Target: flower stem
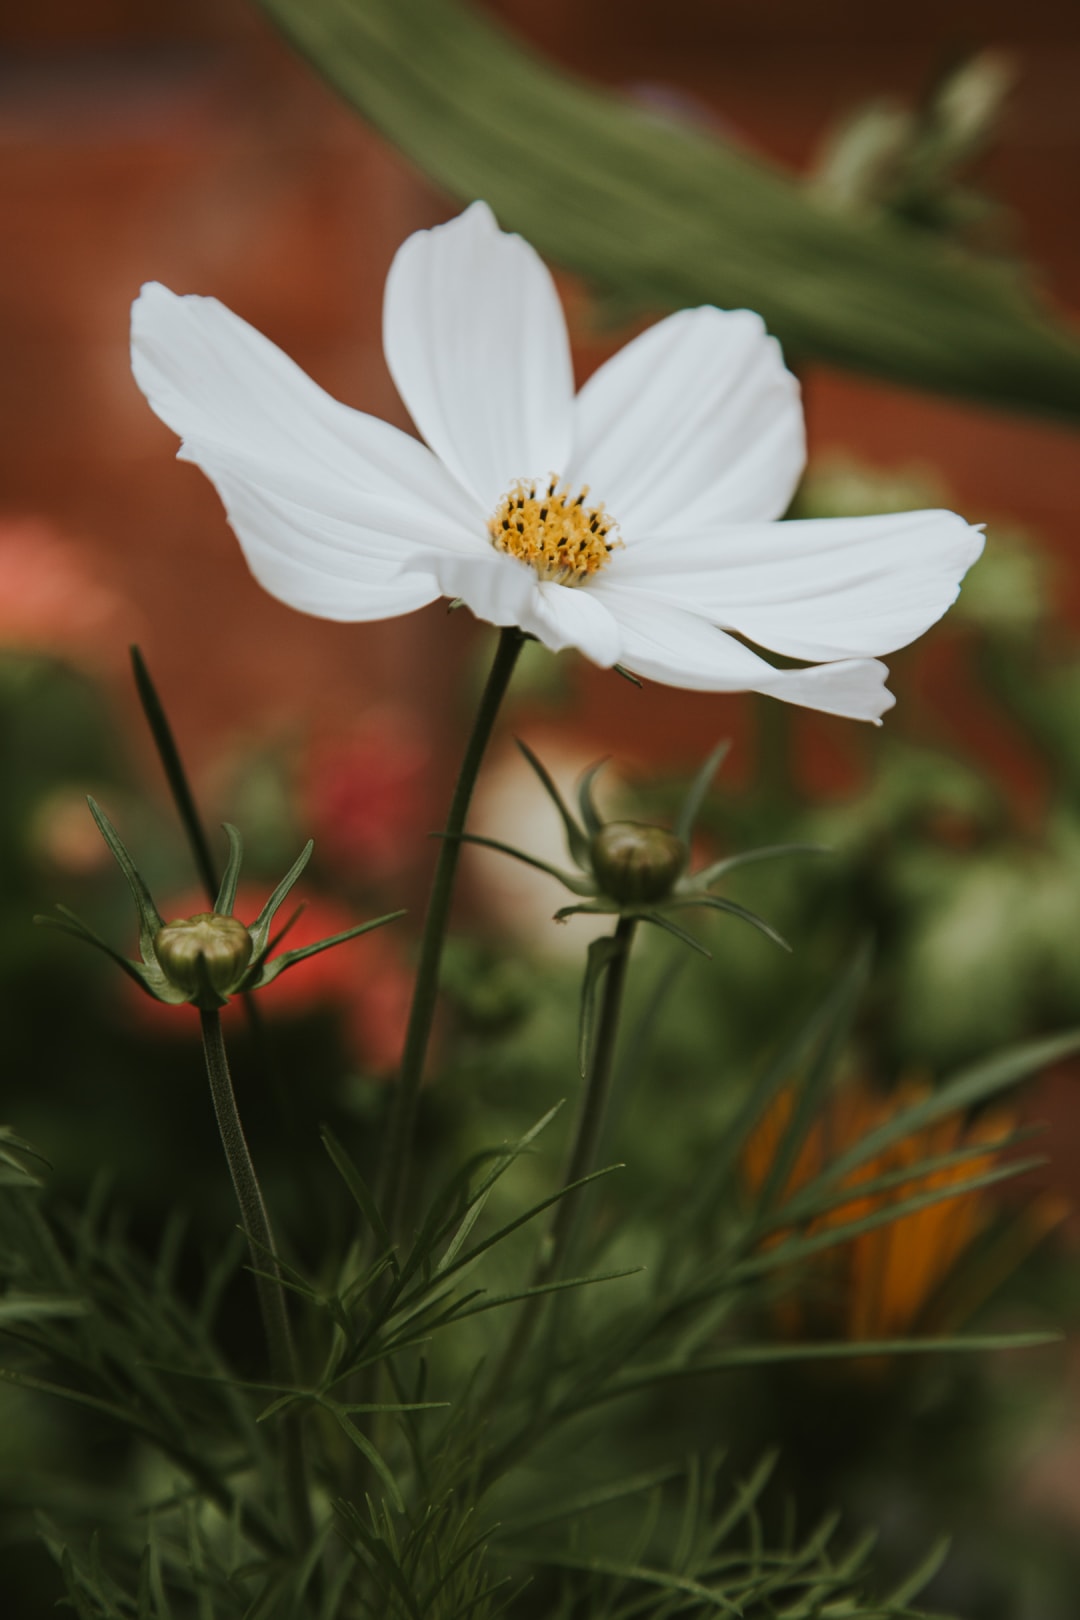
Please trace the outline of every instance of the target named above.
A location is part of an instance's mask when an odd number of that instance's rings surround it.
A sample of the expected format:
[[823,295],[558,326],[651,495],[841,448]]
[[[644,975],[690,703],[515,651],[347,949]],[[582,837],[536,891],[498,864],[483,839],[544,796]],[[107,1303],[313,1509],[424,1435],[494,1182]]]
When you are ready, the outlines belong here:
[[482,760],[525,637],[516,626],[503,629],[467,745],[449,809],[436,865],[423,931],[419,961],[399,1080],[392,1108],[379,1188],[390,1234],[399,1237],[406,1203],[409,1161],[414,1135],[419,1095],[436,1004],[441,963],[461,843],[469,806]]
[[[254,1268],[258,1303],[275,1383],[294,1388],[298,1382],[296,1359],[270,1222],[239,1115],[218,1012],[200,1010],[204,1052],[213,1105]],[[309,1545],[313,1533],[306,1465],[297,1415],[293,1413],[282,1417],[287,1500],[297,1547]]]
[[[537,1288],[558,1280],[573,1245],[586,1187],[573,1186],[593,1171],[611,1086],[624,989],[636,919],[622,917],[612,936],[614,948],[605,975],[596,1032],[586,1084],[563,1184],[574,1188],[557,1203],[552,1224],[530,1284]],[[493,1379],[492,1393],[500,1392],[524,1355],[549,1298],[543,1294],[533,1294],[525,1303],[510,1342]]]

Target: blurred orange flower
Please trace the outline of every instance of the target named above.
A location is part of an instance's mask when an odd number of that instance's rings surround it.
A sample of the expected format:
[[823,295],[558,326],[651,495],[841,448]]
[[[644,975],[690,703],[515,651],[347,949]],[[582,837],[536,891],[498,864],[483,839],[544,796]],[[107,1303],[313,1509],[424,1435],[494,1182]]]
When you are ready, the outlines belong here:
[[[857,1341],[902,1337],[931,1325],[939,1331],[956,1327],[1067,1213],[1060,1198],[1038,1196],[1014,1223],[1008,1239],[977,1281],[959,1278],[959,1266],[993,1218],[995,1206],[986,1188],[950,1196],[860,1234],[817,1257],[812,1269],[813,1299],[782,1301],[777,1316],[786,1332],[803,1333],[808,1326]],[[1008,1111],[996,1108],[971,1121],[960,1114],[949,1115],[898,1140],[837,1182],[837,1193],[849,1189],[852,1196],[802,1227],[806,1235],[845,1225],[916,1195],[959,1185],[995,1167],[1017,1123]],[[878,1127],[931,1093],[927,1083],[909,1081],[885,1098],[856,1083],[833,1096],[807,1134],[783,1190],[785,1200],[816,1178],[831,1162]],[[746,1146],[742,1166],[745,1185],[752,1194],[761,1191],[796,1106],[793,1091],[782,1092],[763,1116]],[[985,1146],[960,1162],[920,1175],[915,1168],[924,1161]],[[910,1167],[914,1173],[885,1190],[859,1195],[859,1186]],[[788,1234],[780,1231],[765,1240],[771,1246]]]

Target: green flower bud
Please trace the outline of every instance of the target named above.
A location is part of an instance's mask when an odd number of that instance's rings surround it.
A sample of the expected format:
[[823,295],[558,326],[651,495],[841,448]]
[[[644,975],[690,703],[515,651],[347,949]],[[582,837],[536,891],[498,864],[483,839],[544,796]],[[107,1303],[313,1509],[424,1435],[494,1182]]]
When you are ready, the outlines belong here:
[[590,842],[590,854],[594,872],[605,893],[622,904],[653,903],[667,897],[684,869],[688,852],[683,842],[672,833],[659,827],[627,821],[606,823]]
[[198,967],[200,955],[205,963],[205,973],[213,990],[223,997],[235,988],[251,961],[252,941],[248,929],[235,917],[214,913],[200,913],[189,918],[175,919],[165,924],[154,938],[154,950],[163,972],[172,985],[196,998],[203,984]]

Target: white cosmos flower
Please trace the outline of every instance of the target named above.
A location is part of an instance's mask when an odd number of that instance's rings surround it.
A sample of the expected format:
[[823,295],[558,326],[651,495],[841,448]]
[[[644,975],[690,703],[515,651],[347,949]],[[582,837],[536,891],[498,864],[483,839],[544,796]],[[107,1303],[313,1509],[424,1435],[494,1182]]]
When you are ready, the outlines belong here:
[[[980,533],[951,512],[927,511],[866,518],[780,522],[805,463],[799,388],[757,314],[705,307],[678,312],[648,329],[605,363],[575,396],[567,331],[551,275],[524,239],[500,232],[487,205],[477,202],[449,224],[411,235],[395,256],[384,295],[384,346],[389,369],[425,443],[329,397],[275,346],[213,298],[178,297],[157,283],[145,286],[133,309],[134,375],[154,410],[183,440],[179,456],[198,464],[216,485],[254,575],[269,592],[297,609],[334,620],[372,620],[411,612],[439,597],[461,598],[479,618],[527,631],[555,652],[573,646],[602,667],[616,664],[665,684],[708,691],[752,690],[839,715],[875,720],[893,703],[878,656],[908,644],[943,614],[983,545]],[[776,670],[745,642],[812,665]]]

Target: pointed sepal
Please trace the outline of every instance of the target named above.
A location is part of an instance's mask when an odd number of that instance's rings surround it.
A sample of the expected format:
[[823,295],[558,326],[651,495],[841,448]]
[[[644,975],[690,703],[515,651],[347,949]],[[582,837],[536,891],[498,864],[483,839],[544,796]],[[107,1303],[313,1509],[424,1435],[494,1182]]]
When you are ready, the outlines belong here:
[[681,807],[674,830],[676,837],[689,848],[696,821],[706,796],[717,773],[730,751],[731,745],[730,740],[724,740],[715,747],[706,759],[692,782]]
[[274,916],[302,874],[310,860],[314,847],[313,840],[309,840],[292,866],[272,893],[249,930],[252,938],[253,958],[262,957],[265,953]]
[[559,813],[563,823],[571,856],[578,865],[587,869],[589,853],[589,839],[564,801],[554,781],[539,759],[522,739],[517,739],[517,746],[535,772]]
[[109,819],[92,796],[88,796],[87,803],[100,832],[124,875],[136,904],[139,918],[140,948],[144,961],[150,963],[155,961],[153,941],[163,922],[147,886],[130,855]]
[[225,823],[224,828],[229,844],[229,856],[214,906],[214,912],[219,915],[231,916],[234,908],[243,854],[242,838],[237,828],[229,823]]

